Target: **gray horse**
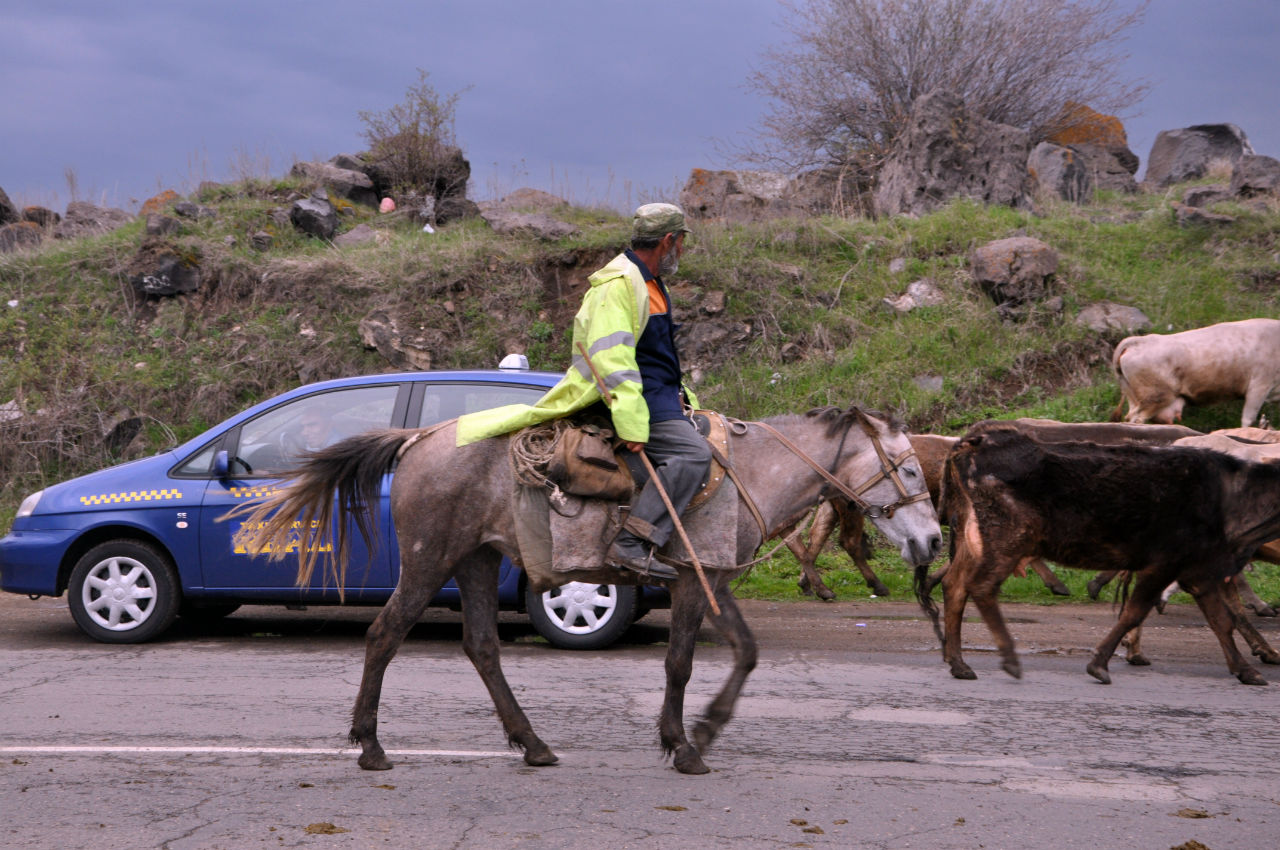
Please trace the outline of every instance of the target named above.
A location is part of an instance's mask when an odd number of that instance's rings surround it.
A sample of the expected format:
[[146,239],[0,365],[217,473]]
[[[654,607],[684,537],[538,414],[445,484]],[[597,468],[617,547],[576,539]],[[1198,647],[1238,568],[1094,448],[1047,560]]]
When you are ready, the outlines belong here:
[[[452,577],[462,593],[463,647],[488,689],[511,746],[520,748],[528,765],[551,765],[558,758],[533,730],[501,671],[497,633],[498,572],[502,555],[519,559],[513,511],[517,502],[507,436],[456,447],[452,420],[427,432],[404,430],[374,431],[348,439],[310,455],[279,493],[250,509],[238,540],[277,561],[298,550],[300,583],[308,580],[321,551],[334,551],[333,577],[342,587],[347,557],[346,523],[333,523],[335,510],[353,514],[361,533],[371,540],[370,517],[363,507],[377,503],[380,480],[399,457],[391,490],[391,508],[400,548],[400,578],[395,592],[367,631],[364,673],[354,707],[350,739],[363,749],[357,763],[366,770],[392,767],[377,738],[377,715],[384,670],[434,594]],[[941,550],[941,531],[920,468],[902,425],[854,407],[847,410],[828,408],[748,424],[730,438],[730,455],[739,480],[756,507],[764,528],[744,510],[721,522],[726,541],[736,539],[736,564],[706,570],[720,613],[710,618],[734,649],[733,671],[693,731],[693,743],[686,736],[683,717],[685,687],[690,677],[696,636],[710,605],[692,569],[677,564],[680,578],[671,583],[672,609],[665,696],[659,720],[660,743],[681,773],[707,773],[702,756],[730,718],[744,682],[758,660],[756,644],[732,596],[729,581],[740,573],[764,540],[791,526],[823,497],[837,491],[850,495],[909,564],[929,564]],[[605,568],[563,574],[563,581],[620,582],[619,572]],[[697,540],[695,525],[718,522],[714,511],[700,511],[689,517],[690,536]],[[313,530],[299,546],[299,529]]]

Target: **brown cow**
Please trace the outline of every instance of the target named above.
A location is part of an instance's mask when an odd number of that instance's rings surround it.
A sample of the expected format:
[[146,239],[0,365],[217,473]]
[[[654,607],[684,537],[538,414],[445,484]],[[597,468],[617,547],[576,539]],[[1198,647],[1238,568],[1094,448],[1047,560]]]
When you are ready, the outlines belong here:
[[[1000,651],[1003,670],[1018,678],[1022,669],[996,597],[1002,582],[1022,563],[1037,557],[1088,570],[1129,569],[1137,573],[1136,584],[1113,627],[1097,648],[1086,670],[1101,682],[1110,683],[1107,664],[1125,634],[1144,619],[1163,589],[1176,580],[1193,596],[1220,642],[1230,670],[1244,684],[1266,684],[1241,655],[1231,635],[1236,628],[1251,628],[1241,612],[1234,612],[1223,591],[1223,581],[1237,574],[1260,544],[1280,536],[1280,468],[1209,451],[1188,448],[1043,442],[1012,423],[993,422],[971,428],[949,456],[944,478],[943,513],[950,526],[952,557],[944,575],[945,631],[939,628],[937,607],[928,593],[927,565],[916,567],[916,597],[933,621],[953,676],[965,679],[976,677],[961,655],[961,625],[967,599],[972,596]],[[1273,653],[1262,658],[1265,663],[1280,663],[1280,655]]]
[[1128,403],[1127,421],[1137,423],[1152,421],[1170,423],[1180,419],[1185,405],[1244,397],[1241,426],[1251,426],[1265,401],[1280,398],[1280,320],[1257,318],[1218,324],[1173,334],[1156,334],[1124,338],[1115,349],[1112,360],[1124,402]]

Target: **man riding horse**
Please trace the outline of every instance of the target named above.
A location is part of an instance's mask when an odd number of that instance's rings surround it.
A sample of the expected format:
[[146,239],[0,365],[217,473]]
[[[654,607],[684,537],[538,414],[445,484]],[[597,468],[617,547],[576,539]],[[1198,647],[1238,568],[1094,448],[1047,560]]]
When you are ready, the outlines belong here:
[[[634,213],[631,246],[589,277],[590,287],[574,320],[572,362],[564,377],[534,405],[513,405],[460,417],[456,430],[459,446],[578,412],[602,400],[600,381],[612,393],[609,408],[614,430],[629,451],[648,455],[676,513],[682,512],[706,481],[712,455],[706,440],[700,435],[685,412],[698,406],[693,393],[682,385],[670,294],[662,277],[676,273],[688,231],[683,211],[671,203],[653,203],[640,206]],[[607,562],[651,580],[675,580],[678,574],[673,568],[654,559],[652,554],[668,540],[675,523],[652,479],[633,500],[628,518],[607,552]]]

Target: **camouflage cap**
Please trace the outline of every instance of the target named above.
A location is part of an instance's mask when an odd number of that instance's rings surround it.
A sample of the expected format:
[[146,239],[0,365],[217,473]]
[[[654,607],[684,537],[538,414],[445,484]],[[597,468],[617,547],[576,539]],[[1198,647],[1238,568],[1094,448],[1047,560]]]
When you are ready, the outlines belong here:
[[660,238],[672,232],[690,232],[685,223],[685,216],[680,207],[669,203],[651,203],[640,206],[635,212],[633,222],[633,238]]

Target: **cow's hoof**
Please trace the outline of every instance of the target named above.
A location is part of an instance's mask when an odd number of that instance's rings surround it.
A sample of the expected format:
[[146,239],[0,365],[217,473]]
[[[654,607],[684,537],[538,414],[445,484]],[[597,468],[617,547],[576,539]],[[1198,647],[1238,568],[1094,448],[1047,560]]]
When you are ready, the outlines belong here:
[[1071,591],[1064,585],[1059,584],[1049,586],[1049,589],[1053,595],[1064,596],[1071,596]]
[[709,768],[704,763],[696,749],[690,745],[686,744],[677,749],[673,761],[675,767],[680,773],[691,775],[702,775],[710,772]]
[[1089,598],[1093,600],[1097,600],[1099,596],[1102,586],[1096,579],[1088,581],[1086,588]]
[[818,598],[824,601],[834,601],[836,598],[836,594],[823,584],[817,590],[817,594]]
[[976,680],[976,673],[966,664],[953,664],[951,667],[951,675],[955,678],[963,680]]
[[1086,669],[1089,674],[1103,684],[1111,685],[1111,678],[1106,667],[1100,664],[1091,662]]
[[1151,666],[1151,661],[1146,656],[1140,653],[1138,653],[1126,657],[1127,663],[1134,666]]
[[1258,606],[1249,606],[1254,612],[1256,616],[1261,617],[1273,618],[1277,616],[1277,611],[1275,607],[1265,604]]
[[1255,651],[1253,654],[1259,658],[1263,663],[1275,665],[1280,663],[1280,653],[1270,650]]
[[544,743],[526,750],[523,757],[526,764],[533,766],[549,766],[558,763],[558,757]]
[[1266,680],[1255,670],[1251,668],[1244,668],[1237,676],[1240,682],[1247,685],[1255,685],[1264,686],[1268,684]]
[[871,590],[876,596],[885,597],[889,597],[891,594],[888,588],[881,583],[876,584],[871,586]]

